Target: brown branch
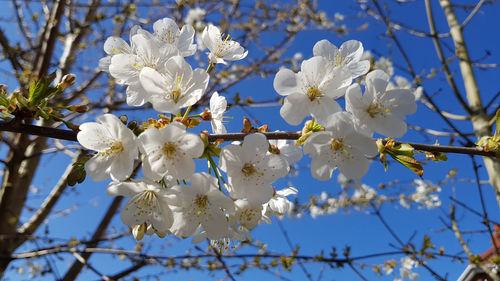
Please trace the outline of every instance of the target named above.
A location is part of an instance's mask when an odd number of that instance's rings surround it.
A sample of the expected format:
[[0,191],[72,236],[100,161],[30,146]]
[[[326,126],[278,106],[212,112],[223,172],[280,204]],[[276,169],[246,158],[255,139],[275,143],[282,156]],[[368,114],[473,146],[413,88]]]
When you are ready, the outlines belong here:
[[[10,122],[0,122],[0,131],[8,131],[54,138],[64,140],[77,141],[76,137],[77,133],[73,131],[54,128],[23,124],[18,124]],[[485,151],[481,148],[471,147],[444,146],[438,145],[430,145],[410,142],[396,141],[396,144],[401,144],[405,143],[410,145],[417,150],[432,152],[452,153],[496,157],[495,151]],[[218,140],[229,141],[242,141],[248,133],[228,133],[224,134],[209,134],[208,139],[211,143]],[[263,134],[269,139],[274,139],[297,140],[302,134],[298,132],[264,132]]]
[[1,45],[6,57],[8,58],[11,63],[12,66],[16,72],[16,76],[19,76],[18,72],[23,70],[23,68],[12,50],[13,49],[10,44],[2,29],[0,29],[0,45]]
[[492,272],[484,263],[473,263],[476,255],[473,254],[468,245],[463,238],[458,226],[455,216],[455,209],[454,205],[451,205],[450,217],[452,224],[452,229],[460,244],[467,255],[469,256],[470,262],[477,266],[486,273],[495,281],[500,281],[500,277]]
[[[145,254],[140,252],[108,248],[92,248],[80,249],[73,247],[61,247],[61,248],[46,250],[39,250],[15,254],[8,257],[0,256],[0,259],[4,258],[15,259],[23,259],[34,258],[46,255],[60,253],[102,253],[122,255],[134,257],[140,257],[144,259],[169,260],[175,260],[205,258],[216,258],[216,255],[212,253],[206,253],[195,255],[171,255],[173,256]],[[221,255],[222,258],[227,259],[232,259],[253,258],[257,257],[266,258],[274,258],[287,257],[299,260],[305,260],[330,263],[344,263],[358,260],[362,260],[379,257],[397,255],[406,253],[402,250],[397,250],[388,252],[369,254],[361,256],[345,258],[330,258],[317,256],[295,255],[290,256],[286,255],[265,253],[263,254],[229,254]]]
[[[449,0],[440,0],[439,2],[445,15],[455,47],[455,53],[459,60],[459,65],[465,87],[467,100],[472,111],[471,118],[472,124],[477,138],[479,139],[485,136],[491,136],[491,127],[488,116],[483,105],[478,86],[472,65],[465,39],[463,35],[462,28],[459,24],[451,3]],[[500,163],[499,159],[487,158],[483,158],[489,176],[491,185],[495,192],[498,205],[500,206],[500,175],[498,172],[500,169]]]
[[433,13],[431,5],[430,0],[425,0],[426,12],[430,31],[432,36],[432,40],[436,49],[437,54],[443,68],[445,72],[446,79],[457,99],[461,105],[469,115],[472,113],[471,110],[462,96],[456,84],[452,74],[448,66],[448,63],[445,58],[441,46],[439,39],[437,35]]
[[[73,164],[78,162],[85,154],[80,151],[78,154],[68,166],[59,181],[37,211],[29,220],[29,221],[22,225],[18,231],[19,234],[26,237],[26,239],[31,236],[39,226],[46,218],[50,213],[53,207],[60,197],[68,185],[67,184],[68,178],[74,168]],[[21,245],[24,241],[16,241]]]
[[53,51],[55,46],[56,40],[59,34],[59,27],[66,3],[68,1],[60,0],[54,2],[51,10],[51,14],[48,18],[44,29],[41,38],[40,44],[40,48],[36,55],[33,66],[33,73],[39,78],[46,74],[49,68],[52,57],[54,52]]
[[[113,199],[111,204],[106,213],[102,219],[99,225],[96,229],[91,239],[96,241],[104,235],[109,224],[114,215],[117,211],[121,204],[123,198],[122,196],[118,196]],[[72,265],[65,275],[61,280],[64,281],[75,280],[78,275],[84,266],[85,265],[78,260],[72,263]],[[93,252],[85,251],[80,251],[82,257],[86,262],[90,257]],[[98,246],[98,242],[88,244],[88,247],[91,248]],[[72,252],[77,252],[76,250]]]

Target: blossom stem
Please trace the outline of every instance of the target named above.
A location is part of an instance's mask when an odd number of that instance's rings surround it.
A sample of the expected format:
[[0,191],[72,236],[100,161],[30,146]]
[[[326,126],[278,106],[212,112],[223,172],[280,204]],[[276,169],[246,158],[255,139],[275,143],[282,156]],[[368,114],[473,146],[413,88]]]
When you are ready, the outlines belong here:
[[[209,162],[209,167],[212,167],[213,172],[217,179],[218,180],[219,190],[222,190],[222,186],[221,182],[222,175],[221,175],[219,170],[212,157],[210,156],[207,157],[207,158]],[[222,179],[223,182],[225,183],[224,179]]]
[[206,73],[208,73],[213,69],[214,65],[212,62],[209,62],[209,64],[206,70]]
[[183,116],[182,121],[183,121],[187,118],[190,111],[192,107],[193,106],[189,106],[185,112]]

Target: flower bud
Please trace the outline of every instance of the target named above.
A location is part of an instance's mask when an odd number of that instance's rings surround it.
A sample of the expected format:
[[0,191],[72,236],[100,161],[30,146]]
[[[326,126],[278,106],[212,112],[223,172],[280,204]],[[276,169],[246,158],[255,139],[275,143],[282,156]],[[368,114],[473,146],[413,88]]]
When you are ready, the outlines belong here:
[[212,116],[211,112],[207,109],[203,110],[203,111],[201,115],[202,120],[205,121],[210,121],[212,120]]
[[68,110],[79,113],[84,113],[88,111],[89,109],[87,105],[70,105],[68,108]]
[[76,75],[72,74],[67,74],[64,76],[63,77],[61,82],[58,86],[61,90],[74,84],[76,80]]

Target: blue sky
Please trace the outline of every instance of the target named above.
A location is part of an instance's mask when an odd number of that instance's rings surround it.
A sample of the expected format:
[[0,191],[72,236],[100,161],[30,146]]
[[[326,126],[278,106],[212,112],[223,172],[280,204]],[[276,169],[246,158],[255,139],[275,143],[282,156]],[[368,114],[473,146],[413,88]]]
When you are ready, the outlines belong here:
[[[462,253],[458,242],[449,231],[442,232],[443,226],[440,217],[445,218],[449,211],[449,198],[454,190],[459,201],[465,202],[476,211],[481,209],[477,188],[473,183],[461,180],[473,178],[470,157],[465,155],[448,155],[449,159],[446,163],[429,163],[425,165],[424,179],[436,182],[443,180],[450,169],[458,169],[456,182],[442,186],[440,197],[443,202],[442,207],[432,210],[405,209],[397,203],[382,205],[381,213],[402,240],[406,241],[413,236],[412,242],[419,247],[425,234],[430,235],[436,247],[443,246],[448,254]],[[396,243],[370,209],[362,211],[352,210],[348,213],[341,211],[334,214],[313,219],[309,216],[293,220],[286,218],[281,221],[292,243],[300,245],[300,254],[314,255],[324,250],[326,254],[335,246],[339,254],[346,245],[352,246],[352,256],[391,251]],[[112,200],[105,192],[107,182],[93,182],[88,178],[84,183],[68,189],[67,193],[55,207],[55,211],[72,210],[68,215],[55,214],[49,217],[50,237],[65,240],[73,236],[79,239],[89,238],[102,214]],[[290,56],[299,51],[306,60],[312,55],[312,48],[317,41],[325,38],[339,47],[342,42],[352,39],[361,40],[365,49],[377,54],[391,55],[396,66],[405,66],[404,61],[396,48],[384,34],[386,28],[369,17],[345,21],[348,26],[360,26],[365,23],[369,24],[368,30],[360,32],[353,32],[341,37],[332,32],[309,30],[297,36],[285,55]],[[497,34],[499,6],[484,7],[464,30],[472,59],[482,58],[488,50],[491,54],[484,63],[494,63],[500,61],[499,40]],[[317,195],[324,191],[336,195],[340,190],[335,173],[331,181],[321,182],[310,177],[308,155],[299,164],[299,176],[282,179],[273,184],[279,189],[292,185],[299,189],[298,202],[307,202],[309,195]],[[430,38],[418,38],[398,31],[399,37],[418,73],[428,73],[431,69],[440,67]],[[388,172],[384,172],[382,165],[374,161],[368,174],[363,178],[362,182],[375,188],[380,184],[398,179],[401,184],[382,190],[377,189],[381,194],[394,193],[409,187],[409,183],[418,177],[397,163],[390,163]],[[69,159],[66,155],[46,155],[42,160],[43,171],[37,173],[34,185],[40,192],[31,196],[27,204],[35,209],[58,179]],[[277,97],[272,85],[274,76],[263,78],[252,78],[223,93],[229,100],[238,91],[242,97],[252,96],[255,101]],[[389,1],[394,19],[421,30],[428,31],[423,1],[415,1],[404,5]],[[253,238],[269,245],[267,249],[280,253],[289,253],[290,249],[274,217],[272,225],[262,224],[252,232]],[[454,100],[450,99],[451,93],[443,74],[439,73],[434,79],[424,81],[424,88],[431,94],[438,92],[435,100],[445,110],[459,114],[465,113]],[[190,240],[168,238],[147,237],[145,244],[151,246],[150,252],[171,255],[182,254],[192,248]],[[279,117],[279,108],[248,108],[261,124],[269,124],[271,130],[301,130],[299,126],[291,126]],[[419,102],[417,113],[407,118],[409,124],[442,131],[446,126],[439,117]],[[323,280],[359,280],[350,268],[330,270],[325,264],[314,264],[306,266],[315,281],[323,270]],[[484,101],[489,101],[499,89],[495,82],[500,74],[498,70],[476,70],[479,87]],[[347,15],[357,14],[359,7],[354,1],[326,1],[319,1],[320,8],[332,17],[336,12]],[[448,280],[455,280],[466,267],[465,263],[451,262],[447,259],[439,258],[429,263],[430,267],[440,273],[447,273]],[[89,262],[105,273],[118,272],[123,265],[118,259],[105,254],[95,254]],[[457,213],[462,230],[483,229],[478,218],[460,208]],[[206,280],[208,273],[180,270],[166,274],[165,278],[177,280]],[[488,236],[484,234],[466,236],[473,251],[480,254],[491,247]],[[500,221],[497,204],[490,186],[483,185],[484,198],[492,220]],[[242,116],[249,116],[241,108],[232,107],[227,115],[234,117],[227,126],[229,132],[238,132],[242,129]],[[401,140],[416,142],[448,144],[449,138],[424,138],[418,133],[410,130]],[[274,270],[270,272],[251,269],[240,276],[236,280],[272,279]],[[432,1],[438,30],[444,32],[447,26],[436,1]],[[392,280],[397,276],[398,268],[395,275],[377,277],[369,268],[362,271],[368,280]],[[305,275],[298,266],[292,273],[282,272],[283,276],[292,280],[305,280]],[[132,250],[136,242],[130,236],[117,241],[117,246]],[[136,276],[148,276],[164,269],[150,265],[137,272]],[[153,112],[127,113],[131,119],[143,120],[155,116]],[[64,273],[68,262],[52,257],[51,263],[56,264],[60,275]],[[116,215],[109,232],[120,231],[126,228]],[[99,276],[87,269],[78,280],[98,280]],[[368,265],[381,264],[392,257],[383,257],[363,261]],[[5,276],[9,280],[28,280],[27,276],[11,272]],[[420,280],[433,280],[428,272],[419,267],[415,270],[421,275]],[[458,121],[456,126],[470,133],[472,129],[468,122]],[[455,60],[452,69],[456,76],[460,90],[464,92]],[[19,251],[43,247],[43,241],[38,245],[28,242]],[[19,36],[14,29],[3,27],[9,37]],[[262,56],[250,46],[244,46],[249,48],[249,56]],[[396,74],[411,79],[407,73],[395,67]],[[0,17],[7,17],[10,13],[8,9],[0,9]],[[209,279],[222,278],[225,273],[214,273]],[[481,168],[480,175],[482,180],[488,180],[485,170]],[[266,40],[275,40],[276,34],[265,34]],[[460,12],[456,15],[462,20],[467,14]],[[55,280],[49,274],[42,280]],[[45,226],[37,234],[44,236]],[[446,38],[445,43],[452,47],[452,42]],[[22,219],[28,219],[30,214],[24,213]],[[199,162],[196,166],[204,168],[205,164]],[[17,262],[12,265],[22,266],[24,262]],[[103,75],[101,81],[105,82],[108,75]],[[0,64],[1,69],[6,69],[8,65]],[[0,151],[5,156],[5,145]],[[102,45],[95,53],[100,54]],[[148,30],[153,26],[142,26]],[[245,66],[245,61],[237,63]],[[395,256],[396,261],[403,256]],[[447,57],[452,55],[446,50]]]

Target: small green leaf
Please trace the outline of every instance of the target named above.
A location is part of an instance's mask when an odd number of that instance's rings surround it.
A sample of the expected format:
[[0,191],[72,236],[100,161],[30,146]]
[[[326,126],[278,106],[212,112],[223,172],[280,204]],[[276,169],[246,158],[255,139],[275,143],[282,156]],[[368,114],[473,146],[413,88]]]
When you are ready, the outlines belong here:
[[28,101],[30,105],[37,105],[44,99],[60,91],[58,88],[50,86],[56,76],[55,71],[53,73],[45,77],[43,77],[38,80],[32,82],[29,89],[29,97]]
[[384,165],[386,172],[387,170],[387,164],[386,159],[388,154],[395,160],[411,170],[421,177],[422,177],[424,171],[422,165],[414,157],[415,152],[414,148],[410,145],[405,143],[398,144],[391,138],[385,138],[385,145],[383,140],[379,139],[376,141],[378,149],[380,153],[380,160]]

